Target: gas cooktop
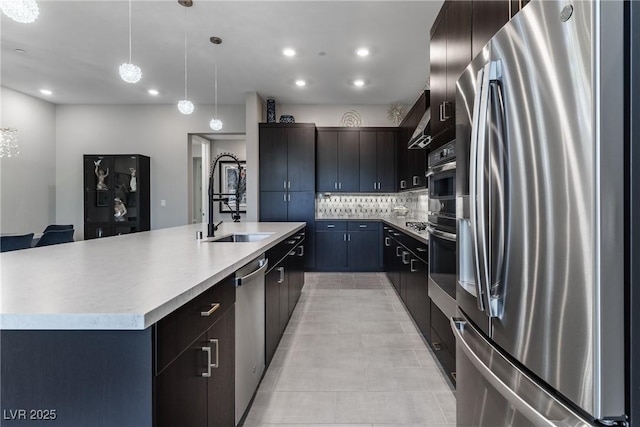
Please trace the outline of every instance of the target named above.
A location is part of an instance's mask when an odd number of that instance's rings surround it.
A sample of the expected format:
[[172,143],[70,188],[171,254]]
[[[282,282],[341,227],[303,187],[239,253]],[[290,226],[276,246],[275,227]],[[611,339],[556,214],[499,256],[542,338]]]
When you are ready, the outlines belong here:
[[406,227],[413,229],[417,231],[422,231],[426,230],[427,226],[427,222],[413,221],[408,221],[404,223]]

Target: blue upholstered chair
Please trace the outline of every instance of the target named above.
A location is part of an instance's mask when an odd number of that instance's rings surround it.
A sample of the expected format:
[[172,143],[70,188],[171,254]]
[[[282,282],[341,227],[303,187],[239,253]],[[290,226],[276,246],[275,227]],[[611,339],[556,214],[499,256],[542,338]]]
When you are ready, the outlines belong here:
[[0,236],[0,252],[4,252],[30,248],[33,239],[34,233],[30,233],[23,235],[16,235]]
[[51,224],[46,227],[43,233],[45,233],[49,231],[71,230],[73,230],[75,226],[71,225],[63,225]]
[[36,244],[35,247],[39,247],[64,243],[74,242],[73,238],[74,230],[70,229],[71,230],[54,230],[45,232]]

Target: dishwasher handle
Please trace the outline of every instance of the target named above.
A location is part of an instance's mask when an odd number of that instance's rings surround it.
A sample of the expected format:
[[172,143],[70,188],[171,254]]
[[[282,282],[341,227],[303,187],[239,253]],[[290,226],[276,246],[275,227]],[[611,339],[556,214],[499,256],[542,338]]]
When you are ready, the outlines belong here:
[[235,286],[238,287],[243,285],[243,282],[247,282],[252,280],[255,277],[259,275],[264,273],[268,267],[268,259],[264,258],[259,260],[259,268],[248,274],[244,276],[235,278]]

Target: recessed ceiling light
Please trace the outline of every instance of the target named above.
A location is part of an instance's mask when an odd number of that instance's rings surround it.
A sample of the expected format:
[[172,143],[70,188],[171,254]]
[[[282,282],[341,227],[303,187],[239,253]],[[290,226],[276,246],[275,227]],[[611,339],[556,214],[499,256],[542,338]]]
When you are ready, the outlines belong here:
[[290,57],[295,56],[296,53],[294,49],[290,48],[286,48],[282,51],[285,56],[289,56]]
[[366,48],[358,48],[356,51],[356,53],[358,56],[365,57],[369,55],[369,50]]
[[364,86],[365,82],[363,80],[359,79],[355,80],[354,79],[353,83],[355,86],[360,87]]
[[41,94],[49,96],[50,95],[52,95],[52,91],[47,89],[41,89],[40,92]]
[[159,91],[155,89],[150,89],[149,88],[148,93],[151,95],[155,96],[159,95]]
[[297,86],[302,87],[306,85],[306,82],[307,81],[299,79],[301,80],[296,80],[295,83]]

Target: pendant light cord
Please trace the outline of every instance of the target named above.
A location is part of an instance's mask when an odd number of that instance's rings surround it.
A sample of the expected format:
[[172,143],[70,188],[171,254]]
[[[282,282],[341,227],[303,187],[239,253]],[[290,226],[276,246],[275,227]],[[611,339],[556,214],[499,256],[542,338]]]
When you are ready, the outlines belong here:
[[218,118],[218,60],[216,56],[216,62],[214,66],[215,78],[213,87],[214,97],[214,101],[216,105],[215,111],[216,115],[216,118]]
[[185,79],[185,100],[188,100],[188,91],[187,87],[188,77],[187,63],[188,59],[187,46],[187,9],[185,6],[184,11],[184,47],[185,51],[184,56],[185,63],[184,67]]
[[129,63],[133,62],[132,61],[132,43],[131,16],[131,1],[133,0],[129,0],[129,48],[130,52],[129,57]]

